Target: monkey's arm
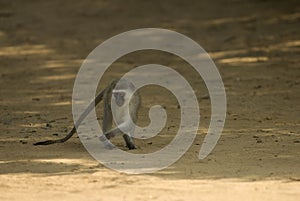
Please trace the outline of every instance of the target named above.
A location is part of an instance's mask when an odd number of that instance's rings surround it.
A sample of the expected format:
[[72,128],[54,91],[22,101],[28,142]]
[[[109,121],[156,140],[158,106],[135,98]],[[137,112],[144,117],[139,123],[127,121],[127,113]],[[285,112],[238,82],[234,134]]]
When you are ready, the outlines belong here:
[[89,105],[85,111],[81,114],[79,118],[76,122],[74,127],[72,129],[64,138],[53,140],[42,141],[40,142],[34,143],[34,145],[46,145],[58,143],[63,143],[72,137],[76,131],[76,127],[78,127],[89,113],[91,112],[93,108],[97,106],[99,102],[101,102],[102,99],[106,89],[105,89],[101,91],[96,97]]

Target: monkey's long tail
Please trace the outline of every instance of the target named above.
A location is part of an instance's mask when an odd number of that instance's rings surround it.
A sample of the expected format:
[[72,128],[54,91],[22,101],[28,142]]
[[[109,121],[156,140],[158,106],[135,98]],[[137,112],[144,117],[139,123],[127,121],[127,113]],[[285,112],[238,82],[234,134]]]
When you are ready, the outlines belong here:
[[82,113],[72,129],[64,138],[53,140],[42,141],[40,142],[34,143],[34,145],[46,145],[58,143],[63,143],[65,142],[73,136],[76,131],[76,127],[78,127],[89,113],[91,112],[93,108],[97,106],[99,102],[103,99],[103,96],[105,92],[105,89],[101,91],[96,97],[89,105],[86,110]]

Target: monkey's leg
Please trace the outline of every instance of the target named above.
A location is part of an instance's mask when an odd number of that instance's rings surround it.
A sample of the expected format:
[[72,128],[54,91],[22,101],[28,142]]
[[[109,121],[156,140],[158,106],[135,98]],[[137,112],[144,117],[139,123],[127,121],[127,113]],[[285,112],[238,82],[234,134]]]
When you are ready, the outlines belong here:
[[104,144],[105,148],[110,149],[112,149],[116,147],[107,139],[109,139],[122,132],[121,131],[121,130],[117,128],[115,128],[111,130],[107,132],[106,131],[103,135],[102,134],[99,138],[100,141]]
[[[106,138],[106,139],[104,140],[109,139],[119,134],[123,134],[123,138],[125,141],[126,145],[129,149],[133,149],[137,148],[135,146],[132,138],[131,135],[125,134],[118,128],[115,128],[105,133],[104,134]],[[103,141],[103,137],[102,139],[99,140]]]
[[111,108],[106,106],[105,105],[104,103],[104,112],[102,124],[102,129],[103,133],[105,133],[110,130],[111,130],[112,126],[112,115]]
[[126,145],[128,148],[129,149],[135,149],[136,148],[134,144],[133,140],[131,136],[127,134],[123,134],[123,138],[125,141]]
[[133,137],[132,137],[134,133],[135,129],[135,128],[136,127],[131,125],[128,130],[129,131],[123,134],[123,138],[125,142],[127,147],[130,149],[135,149],[136,147],[134,143]]
[[[135,149],[135,146],[131,135],[134,131],[134,127],[130,124],[126,123],[122,123],[122,124],[108,132],[105,133],[106,138],[108,138],[108,139],[117,135],[118,134],[123,134],[123,138],[125,142],[127,147],[130,149]],[[125,132],[125,133],[123,132],[124,130]]]
[[115,129],[111,129],[111,130],[104,133],[105,137],[108,139],[109,139],[116,136],[116,135],[121,134],[122,134],[122,131],[118,128],[113,128]]
[[104,113],[103,117],[102,126],[103,135],[100,136],[99,139],[102,143],[103,142],[105,147],[109,149],[111,149],[115,147],[108,139],[112,138],[110,136],[106,136],[105,133],[107,133],[110,129],[111,131],[112,123],[112,116],[111,107],[110,109],[108,102],[107,104],[107,100],[105,100],[104,103]]

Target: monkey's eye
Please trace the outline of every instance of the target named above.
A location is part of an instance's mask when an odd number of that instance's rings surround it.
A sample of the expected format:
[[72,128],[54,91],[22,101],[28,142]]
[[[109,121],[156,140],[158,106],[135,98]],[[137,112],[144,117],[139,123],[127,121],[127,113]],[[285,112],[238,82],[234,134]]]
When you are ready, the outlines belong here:
[[125,96],[125,92],[115,92],[113,93],[115,98],[117,99],[122,98],[122,100]]
[[119,92],[119,96],[122,97],[126,96],[125,95],[125,92]]

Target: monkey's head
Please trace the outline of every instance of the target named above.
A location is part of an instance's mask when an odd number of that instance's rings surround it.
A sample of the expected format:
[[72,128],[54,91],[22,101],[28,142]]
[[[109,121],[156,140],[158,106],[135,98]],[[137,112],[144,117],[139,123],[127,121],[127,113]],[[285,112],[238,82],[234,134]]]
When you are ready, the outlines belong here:
[[123,106],[126,100],[125,101],[126,95],[126,91],[124,90],[113,90],[112,95],[113,93],[113,98],[115,102],[117,105],[118,106],[120,107]]
[[133,94],[135,88],[133,84],[127,80],[125,79],[120,79],[116,86],[112,91],[112,95],[115,102],[119,107],[123,106],[125,104],[129,104],[130,99],[132,94]]

